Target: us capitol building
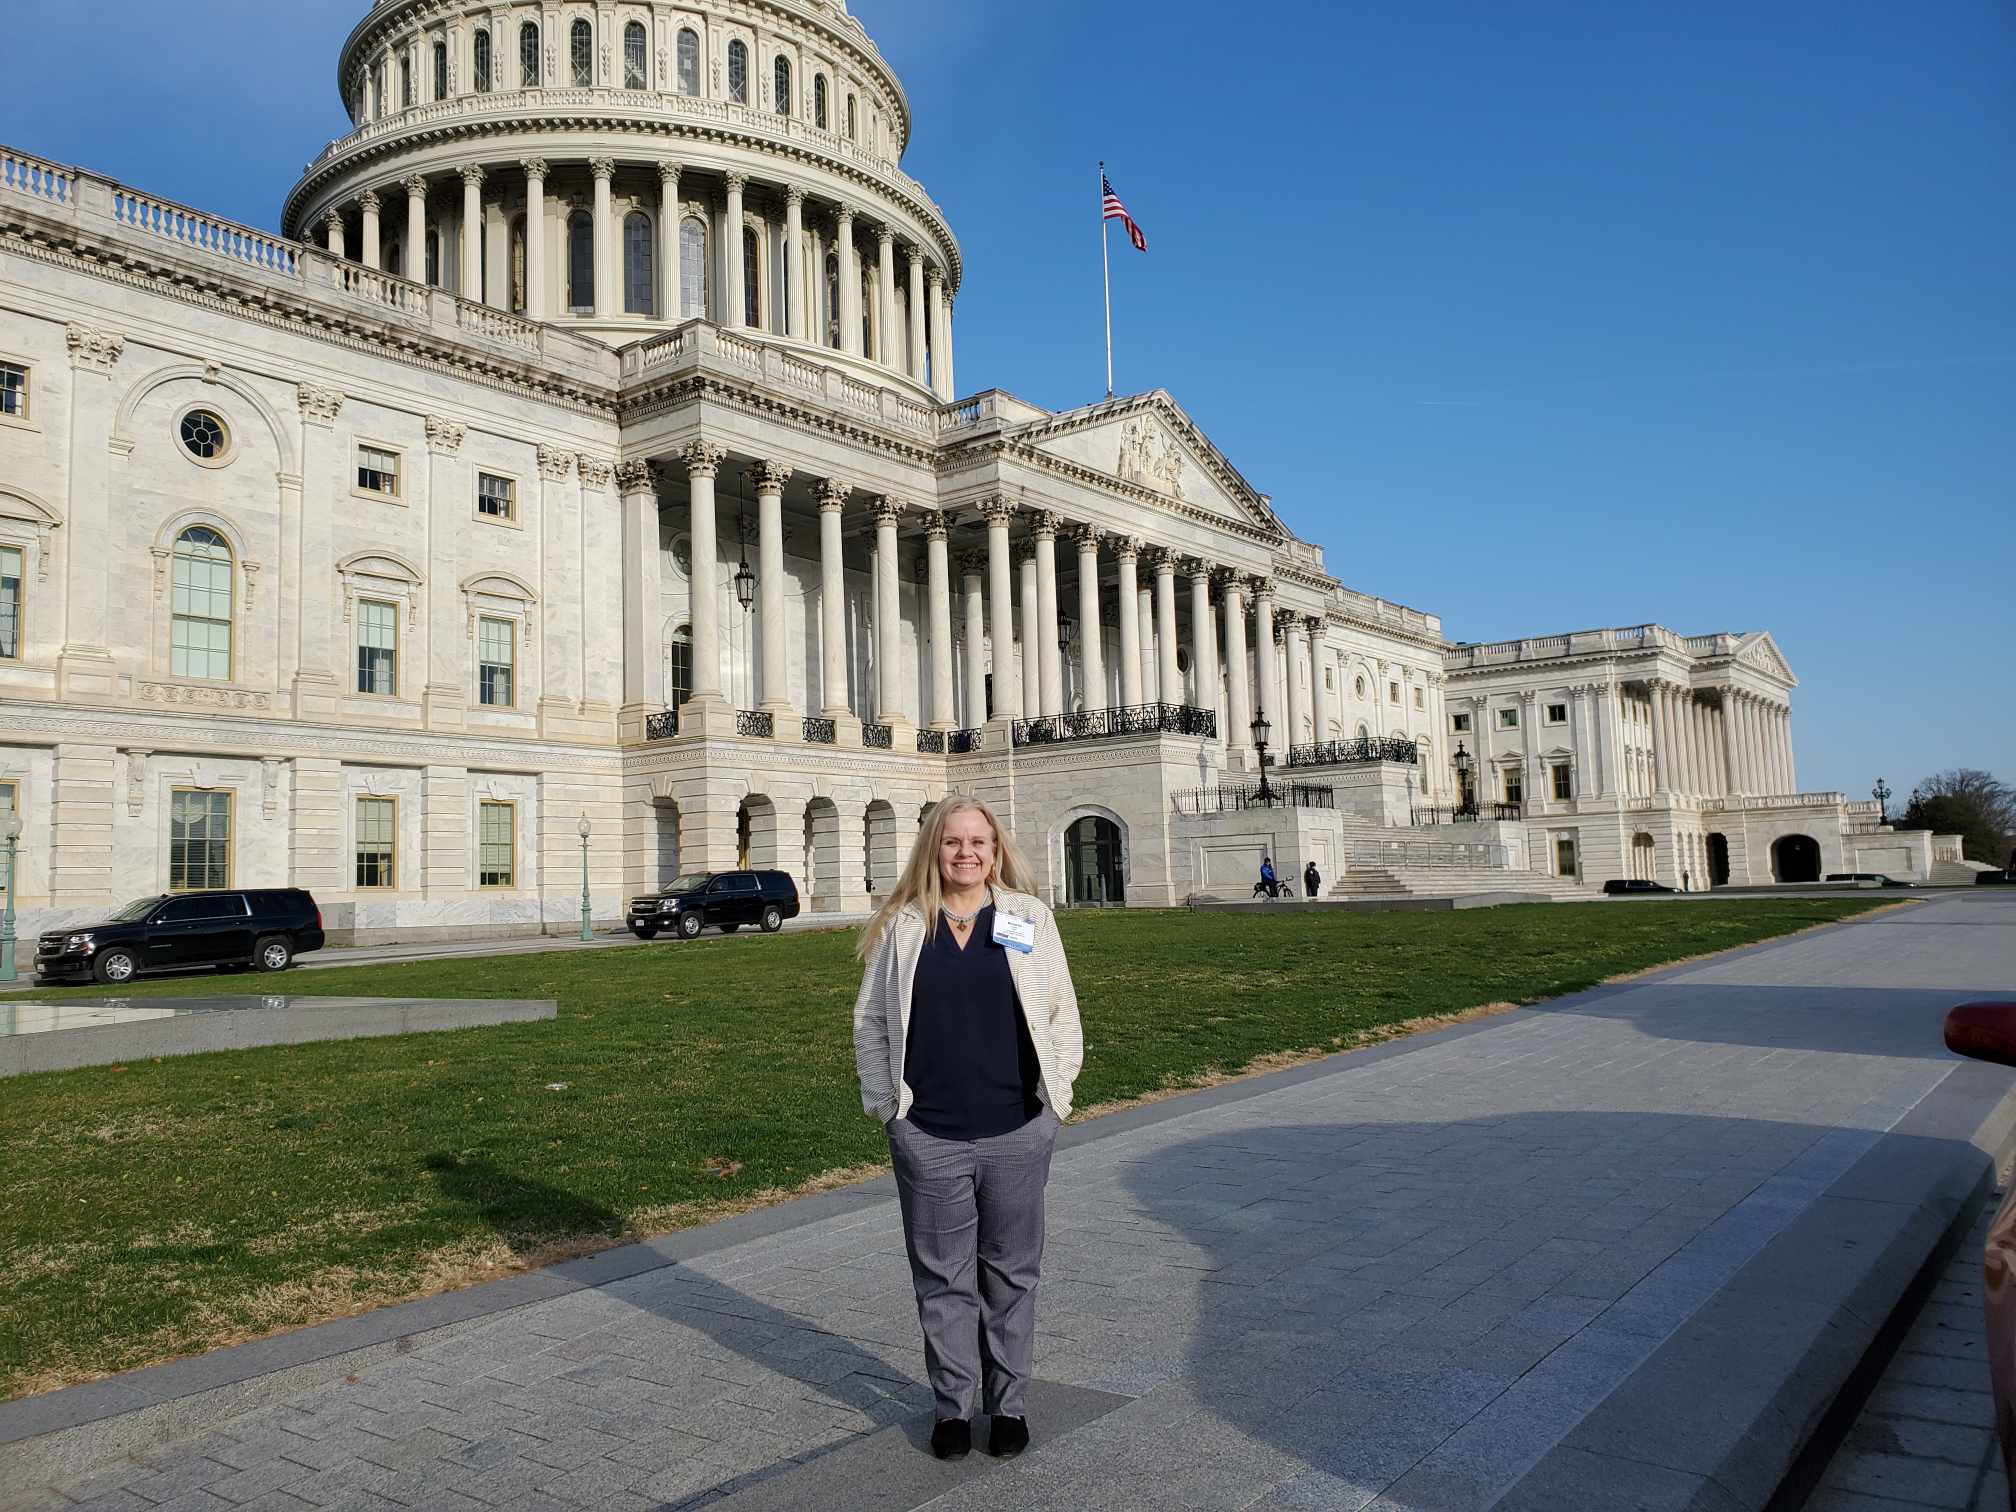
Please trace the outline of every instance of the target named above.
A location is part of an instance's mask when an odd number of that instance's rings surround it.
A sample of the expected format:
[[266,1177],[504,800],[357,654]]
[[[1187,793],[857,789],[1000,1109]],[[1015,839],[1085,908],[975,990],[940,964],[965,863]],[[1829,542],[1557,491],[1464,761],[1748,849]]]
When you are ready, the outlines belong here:
[[[927,807],[950,791],[980,793],[1003,811],[1059,905],[1246,896],[1264,852],[1287,877],[1310,859],[1345,892],[1505,889],[1567,897],[1629,874],[1697,888],[1864,868],[1924,877],[1941,861],[1932,836],[1890,832],[1870,804],[1798,789],[1789,711],[1795,677],[1767,633],[1682,635],[1651,624],[1481,645],[1446,641],[1439,618],[1346,588],[1162,390],[1056,414],[954,376],[963,255],[943,212],[900,165],[913,125],[903,87],[840,0],[682,0],[678,3],[377,0],[344,44],[336,75],[352,123],[287,194],[278,238],[25,153],[0,148],[0,801],[23,816],[18,897],[27,933],[153,890],[295,884],[313,889],[337,940],[562,929],[579,917],[584,852],[597,920],[675,874],[745,864],[790,870],[814,911],[855,911],[890,884]],[[1258,803],[1260,719],[1276,803]]]

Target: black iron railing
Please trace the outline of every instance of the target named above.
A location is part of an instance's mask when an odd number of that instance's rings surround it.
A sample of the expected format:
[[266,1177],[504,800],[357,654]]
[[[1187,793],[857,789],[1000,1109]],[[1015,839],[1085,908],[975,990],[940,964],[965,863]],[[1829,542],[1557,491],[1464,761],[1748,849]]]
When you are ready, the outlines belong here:
[[1221,785],[1217,787],[1180,791],[1174,795],[1177,812],[1191,816],[1204,816],[1278,807],[1331,810],[1336,808],[1334,789],[1325,785],[1290,783],[1277,786],[1270,784],[1264,797],[1258,785]]
[[1162,733],[1213,738],[1216,734],[1216,713],[1212,710],[1162,703],[1068,713],[1015,722],[1012,728],[1013,743],[1017,746]]
[[949,754],[970,754],[982,749],[983,731],[979,729],[963,729],[952,732],[948,744]]
[[807,717],[802,722],[802,738],[805,743],[827,745],[834,745],[837,740],[836,721],[830,718],[818,717]]
[[1409,738],[1395,737],[1365,737],[1292,747],[1288,754],[1287,765],[1291,767],[1302,766],[1383,762],[1418,764],[1419,750]]
[[658,714],[647,716],[644,727],[645,739],[652,742],[669,740],[677,736],[679,723],[677,709],[673,708]]
[[1479,806],[1471,805],[1455,807],[1416,806],[1412,810],[1412,823],[1416,826],[1430,826],[1491,821],[1517,821],[1523,817],[1523,802],[1494,802]]
[[893,748],[893,731],[891,726],[886,724],[864,724],[862,728],[862,739],[864,748],[888,750]]
[[920,754],[945,754],[947,747],[947,732],[941,730],[919,729],[915,746]]
[[736,718],[736,732],[738,736],[761,738],[774,738],[774,717],[770,712],[738,710]]

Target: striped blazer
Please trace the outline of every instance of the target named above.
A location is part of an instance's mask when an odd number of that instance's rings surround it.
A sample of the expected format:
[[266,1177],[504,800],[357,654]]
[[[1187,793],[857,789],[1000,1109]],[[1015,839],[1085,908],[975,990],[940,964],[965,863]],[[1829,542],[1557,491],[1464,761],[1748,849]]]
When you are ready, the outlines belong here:
[[[925,920],[914,902],[896,915],[868,957],[854,1012],[854,1039],[863,1109],[885,1124],[907,1113],[913,1097],[903,1078],[915,970],[925,941]],[[1083,1043],[1075,989],[1053,915],[1041,899],[997,887],[996,910],[1033,918],[1037,928],[1033,952],[1005,951],[1018,998],[1039,1062],[1042,1099],[1062,1120],[1070,1115],[1072,1088],[1083,1062]]]

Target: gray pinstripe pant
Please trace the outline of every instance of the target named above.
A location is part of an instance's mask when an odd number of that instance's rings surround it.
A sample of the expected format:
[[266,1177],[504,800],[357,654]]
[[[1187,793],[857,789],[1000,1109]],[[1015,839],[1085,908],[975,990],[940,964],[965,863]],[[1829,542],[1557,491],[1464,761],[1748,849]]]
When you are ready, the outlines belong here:
[[1022,1417],[1033,1352],[1034,1301],[1045,1235],[1044,1193],[1059,1120],[1047,1107],[1020,1130],[975,1141],[944,1140],[928,1134],[905,1118],[887,1124],[930,1380],[939,1419],[973,1417],[976,1392],[987,1415]]

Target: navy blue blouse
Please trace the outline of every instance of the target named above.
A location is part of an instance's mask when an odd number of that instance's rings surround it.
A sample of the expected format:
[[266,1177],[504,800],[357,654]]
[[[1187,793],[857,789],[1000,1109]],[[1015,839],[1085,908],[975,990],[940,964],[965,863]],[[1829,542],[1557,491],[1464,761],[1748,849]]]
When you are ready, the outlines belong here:
[[953,1141],[994,1137],[1020,1128],[1041,1112],[1039,1063],[1009,967],[1005,948],[994,940],[994,907],[990,903],[977,915],[967,944],[962,948],[942,916],[921,950],[914,977],[911,1016],[905,1050],[904,1079],[915,1099],[907,1117],[922,1132]]

